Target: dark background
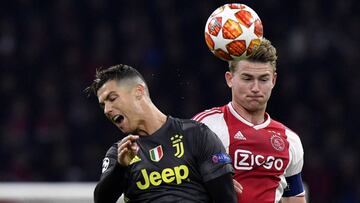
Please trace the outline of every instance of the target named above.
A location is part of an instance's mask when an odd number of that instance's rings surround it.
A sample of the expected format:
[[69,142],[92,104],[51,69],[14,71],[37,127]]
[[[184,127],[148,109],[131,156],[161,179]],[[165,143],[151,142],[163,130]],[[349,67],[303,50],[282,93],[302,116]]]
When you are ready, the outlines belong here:
[[[67,0],[49,1],[14,0],[1,3],[0,12],[0,181],[97,181],[100,175],[102,158],[109,147],[123,135],[105,118],[94,97],[88,99],[81,91],[91,83],[96,68],[121,63],[127,64],[139,69],[149,83],[152,100],[164,113],[179,117],[188,118],[205,109],[226,104],[230,99],[230,91],[223,80],[227,64],[213,56],[206,46],[204,39],[204,28],[207,18],[217,7],[230,2],[201,0],[195,1],[153,0],[132,1],[108,0]],[[311,202],[334,202],[345,203],[360,202],[359,153],[360,144],[358,119],[360,99],[359,42],[359,3],[355,0],[312,0],[290,1],[283,0],[249,1],[241,1],[254,9],[262,19],[265,37],[271,40],[278,51],[278,80],[268,107],[271,117],[282,122],[299,134],[302,140],[305,152],[305,162],[303,170],[303,179],[308,185]]]

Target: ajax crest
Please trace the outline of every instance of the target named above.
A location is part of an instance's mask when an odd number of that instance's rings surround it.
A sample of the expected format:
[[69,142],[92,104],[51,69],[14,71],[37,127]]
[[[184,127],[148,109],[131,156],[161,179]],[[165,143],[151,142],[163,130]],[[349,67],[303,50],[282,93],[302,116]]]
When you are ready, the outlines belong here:
[[283,139],[280,136],[276,135],[272,135],[272,137],[270,139],[272,145],[274,149],[276,149],[278,151],[283,151],[285,147],[285,143]]

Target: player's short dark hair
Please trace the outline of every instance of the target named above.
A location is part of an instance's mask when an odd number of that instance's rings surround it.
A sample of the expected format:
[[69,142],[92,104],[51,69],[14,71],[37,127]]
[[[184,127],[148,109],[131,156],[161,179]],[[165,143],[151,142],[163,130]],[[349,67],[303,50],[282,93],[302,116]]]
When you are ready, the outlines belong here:
[[119,65],[115,65],[108,67],[110,68],[103,69],[101,66],[100,68],[96,70],[95,78],[91,85],[87,87],[84,91],[89,97],[92,93],[97,96],[97,91],[108,81],[112,80],[121,81],[125,79],[133,79],[137,78],[144,82],[145,86],[147,86],[145,80],[141,74],[134,68],[128,65],[122,64],[117,64]]
[[[265,63],[270,62],[271,66],[275,69],[273,70],[276,71],[277,58],[277,53],[276,49],[271,43],[268,39],[263,38],[263,39],[260,45],[259,46],[250,57],[244,60],[247,60],[253,62],[260,62]],[[235,70],[236,65],[236,61],[233,61],[229,62],[229,68],[231,72],[234,72]]]

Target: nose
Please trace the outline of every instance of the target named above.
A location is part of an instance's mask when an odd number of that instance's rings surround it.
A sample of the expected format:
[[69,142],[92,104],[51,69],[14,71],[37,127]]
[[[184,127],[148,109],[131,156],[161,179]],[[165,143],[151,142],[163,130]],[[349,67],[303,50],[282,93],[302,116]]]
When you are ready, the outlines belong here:
[[251,91],[254,92],[259,92],[259,81],[258,80],[254,80],[252,86],[251,87]]
[[107,103],[105,103],[104,108],[104,114],[107,116],[109,116],[112,111],[112,107],[111,104]]

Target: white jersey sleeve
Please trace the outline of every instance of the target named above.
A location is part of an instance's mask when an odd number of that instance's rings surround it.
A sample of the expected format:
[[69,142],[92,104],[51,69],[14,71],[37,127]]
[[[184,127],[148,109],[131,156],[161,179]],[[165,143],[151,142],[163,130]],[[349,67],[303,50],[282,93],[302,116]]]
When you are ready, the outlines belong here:
[[201,120],[201,122],[208,126],[219,138],[223,144],[225,148],[227,153],[229,153],[229,148],[230,142],[228,132],[228,128],[226,123],[223,117],[223,113],[217,113],[219,114],[214,114],[210,116],[206,117]]
[[289,144],[289,152],[290,160],[291,160],[287,168],[285,173],[285,177],[289,177],[294,175],[300,173],[302,170],[304,159],[303,160],[304,153],[302,144],[300,139],[298,135],[289,129],[285,129],[285,133],[286,133]]

